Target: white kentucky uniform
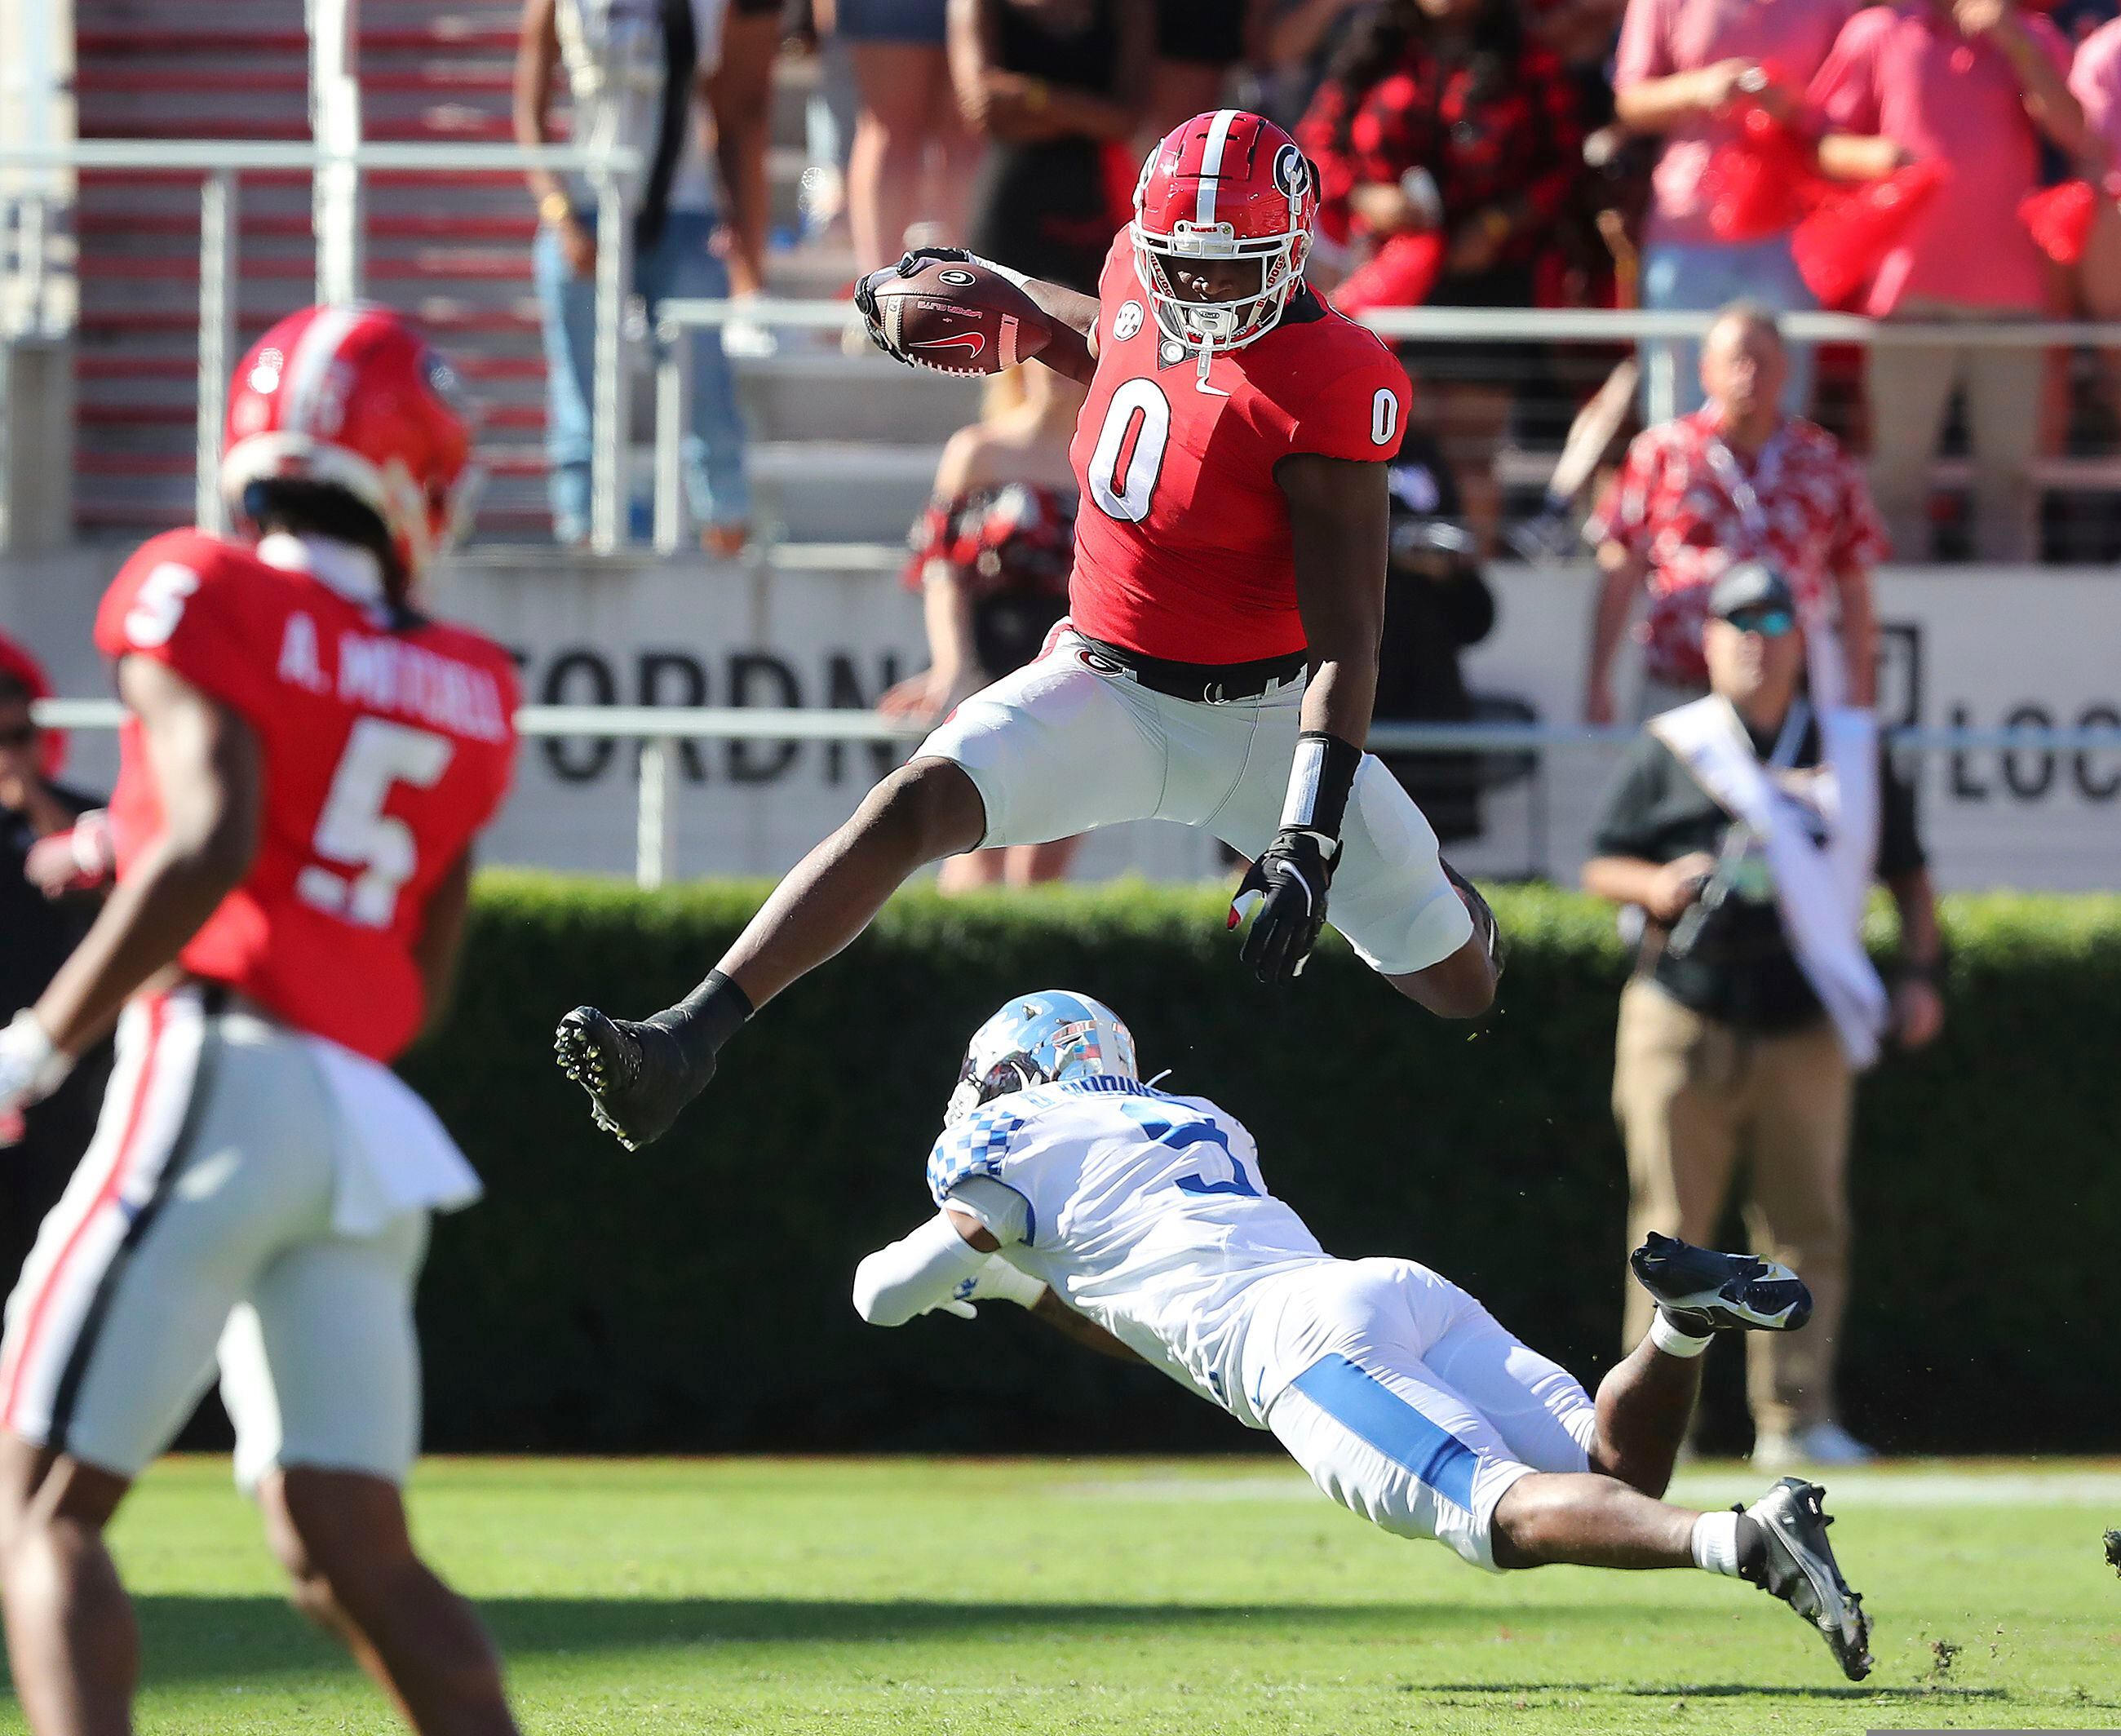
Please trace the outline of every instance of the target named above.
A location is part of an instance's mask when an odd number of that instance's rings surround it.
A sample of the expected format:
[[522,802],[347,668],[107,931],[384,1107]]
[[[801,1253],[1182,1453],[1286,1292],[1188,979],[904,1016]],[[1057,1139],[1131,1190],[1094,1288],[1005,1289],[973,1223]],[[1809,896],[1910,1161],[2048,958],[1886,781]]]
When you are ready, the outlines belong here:
[[1531,1471],[1583,1472],[1596,1428],[1594,1404],[1574,1377],[1512,1337],[1471,1295],[1415,1262],[1391,1259],[1338,1260],[1326,1254],[1294,1210],[1264,1189],[1254,1141],[1241,1123],[1207,1099],[1170,1095],[1129,1079],[1103,1076],[1037,1086],[991,1100],[943,1134],[929,1157],[928,1182],[936,1204],[968,1211],[995,1233],[1008,1260],[1174,1379],[1253,1428],[1271,1430],[1328,1496],[1396,1535],[1440,1539],[1474,1565],[1494,1569],[1491,1517],[1504,1491]]

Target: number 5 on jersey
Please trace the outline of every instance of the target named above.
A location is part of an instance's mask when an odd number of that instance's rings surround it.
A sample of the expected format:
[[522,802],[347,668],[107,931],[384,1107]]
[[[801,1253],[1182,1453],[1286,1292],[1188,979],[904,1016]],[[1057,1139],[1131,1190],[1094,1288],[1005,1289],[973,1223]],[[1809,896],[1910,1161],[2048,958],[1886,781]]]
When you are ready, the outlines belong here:
[[444,735],[371,717],[355,721],[318,821],[311,847],[314,854],[337,868],[312,863],[300,870],[295,889],[305,903],[362,927],[388,928],[394,922],[400,889],[417,871],[417,840],[408,824],[382,811],[395,785],[430,788],[440,782],[452,758],[454,744]]

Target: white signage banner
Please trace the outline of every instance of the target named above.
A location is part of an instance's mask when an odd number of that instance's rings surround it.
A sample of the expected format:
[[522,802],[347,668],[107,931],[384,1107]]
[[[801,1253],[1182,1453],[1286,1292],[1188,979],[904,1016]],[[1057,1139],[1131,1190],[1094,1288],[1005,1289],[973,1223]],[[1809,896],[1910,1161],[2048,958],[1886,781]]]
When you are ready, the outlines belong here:
[[[528,551],[513,559],[492,550],[454,565],[440,590],[438,609],[487,631],[517,654],[526,699],[540,703],[869,708],[890,684],[925,665],[919,604],[890,572],[755,572],[682,563],[596,566]],[[1886,724],[2121,726],[2121,579],[2103,570],[1891,569],[1877,581],[1884,635],[1881,715]],[[1922,828],[1940,884],[2086,889],[2121,886],[2121,752],[1979,751],[1907,756],[1919,781]],[[779,874],[846,817],[895,754],[871,744],[717,742],[689,744],[679,752],[671,790],[676,872],[682,876]],[[637,749],[627,743],[580,740],[526,743],[517,789],[487,844],[485,860],[627,873],[634,861]],[[1499,607],[1496,629],[1465,660],[1475,693],[1517,698],[1555,724],[1579,718],[1586,638],[1595,579],[1589,567],[1536,571],[1506,565],[1490,572]],[[1616,751],[1586,744],[1498,767],[1516,776],[1484,796],[1484,837],[1452,852],[1472,873],[1574,877]],[[0,576],[0,625],[36,650],[69,696],[109,691],[86,636],[110,558],[77,550],[66,556],[12,562]],[[1170,826],[1144,824],[1099,837],[1081,858],[1081,874],[1195,877],[1218,871],[1212,842]],[[108,740],[77,744],[74,774],[95,784],[114,769]]]

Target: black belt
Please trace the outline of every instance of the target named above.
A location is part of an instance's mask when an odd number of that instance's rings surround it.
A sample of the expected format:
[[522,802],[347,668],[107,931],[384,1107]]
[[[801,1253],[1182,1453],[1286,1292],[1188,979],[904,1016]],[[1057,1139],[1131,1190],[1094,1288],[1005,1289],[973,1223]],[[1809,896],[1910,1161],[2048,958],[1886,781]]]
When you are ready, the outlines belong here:
[[1235,664],[1194,664],[1158,658],[1096,640],[1077,632],[1085,663],[1102,673],[1130,678],[1153,691],[1179,699],[1208,704],[1255,700],[1277,688],[1303,679],[1308,667],[1308,651]]

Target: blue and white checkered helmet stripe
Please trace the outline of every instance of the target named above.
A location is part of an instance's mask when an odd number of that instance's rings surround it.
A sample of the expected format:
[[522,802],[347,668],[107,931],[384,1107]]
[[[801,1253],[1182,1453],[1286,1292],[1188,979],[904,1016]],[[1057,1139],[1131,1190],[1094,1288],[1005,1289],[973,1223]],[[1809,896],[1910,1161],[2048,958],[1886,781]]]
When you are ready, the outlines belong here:
[[1126,1025],[1109,1007],[1090,997],[1065,991],[1047,991],[1014,998],[987,1020],[972,1037],[946,1113],[946,1124],[953,1124],[992,1098],[1038,1084],[1097,1075],[1139,1078],[1134,1042]]

